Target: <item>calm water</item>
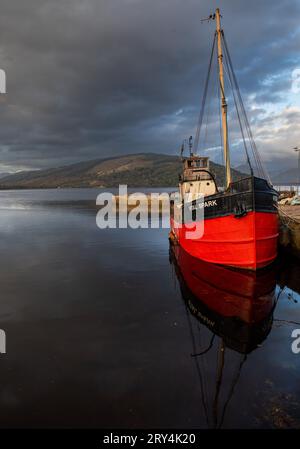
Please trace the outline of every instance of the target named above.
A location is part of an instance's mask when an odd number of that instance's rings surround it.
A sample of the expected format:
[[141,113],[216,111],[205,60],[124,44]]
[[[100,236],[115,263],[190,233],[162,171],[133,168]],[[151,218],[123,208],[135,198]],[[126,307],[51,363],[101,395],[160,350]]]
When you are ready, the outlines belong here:
[[93,203],[98,190],[69,190],[0,192],[0,283],[1,287],[0,326],[7,334],[7,354],[0,354],[0,427],[171,427],[175,428],[232,427],[300,427],[300,356],[292,353],[292,330],[300,327],[300,266],[283,260],[257,278],[204,265],[195,265],[178,253],[169,255],[168,230],[100,230],[96,227]]

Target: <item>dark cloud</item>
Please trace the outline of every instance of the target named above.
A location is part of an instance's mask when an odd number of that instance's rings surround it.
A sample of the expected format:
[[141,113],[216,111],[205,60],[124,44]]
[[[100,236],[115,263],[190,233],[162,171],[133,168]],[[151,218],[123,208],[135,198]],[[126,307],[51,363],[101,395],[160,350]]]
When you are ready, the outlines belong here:
[[[6,171],[4,167],[14,168],[55,166],[86,159],[131,152],[151,151],[175,154],[182,139],[194,132],[198,116],[200,102],[215,23],[200,23],[200,19],[209,15],[217,5],[211,0],[57,0],[28,0],[24,2],[11,0],[1,6],[0,25],[0,65],[7,73],[7,93],[0,103],[0,171]],[[235,67],[245,99],[256,103],[250,115],[255,127],[259,126],[259,118],[254,111],[264,110],[264,104],[271,103],[280,109],[290,89],[290,73],[299,63],[299,28],[300,5],[296,0],[254,1],[227,0],[218,2],[223,14],[223,24]],[[267,110],[268,122],[272,128],[272,115]],[[264,141],[260,140],[260,148],[264,152]],[[238,138],[235,130],[231,135],[233,139]],[[292,108],[289,120],[294,121]],[[265,150],[270,151],[269,140]]]

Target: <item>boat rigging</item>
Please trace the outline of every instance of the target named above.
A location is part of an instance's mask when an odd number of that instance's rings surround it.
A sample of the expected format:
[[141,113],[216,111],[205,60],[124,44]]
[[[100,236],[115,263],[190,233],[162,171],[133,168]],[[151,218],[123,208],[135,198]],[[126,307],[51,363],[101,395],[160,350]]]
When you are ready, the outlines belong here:
[[[216,12],[203,21],[215,21],[216,25],[197,128],[193,145],[191,136],[188,142],[189,156],[184,158],[185,140],[181,148],[181,157],[183,165],[183,171],[179,179],[179,194],[182,212],[176,215],[174,205],[171,201],[171,232],[179,244],[191,255],[209,262],[255,270],[271,263],[277,255],[278,221],[277,203],[278,195],[272,186],[262,166],[252,133],[235,75],[224,32],[221,26],[221,11],[217,8]],[[215,177],[210,168],[210,158],[198,155],[198,149],[204,127],[203,122],[209,84],[215,52],[217,52],[218,72],[218,89],[220,96],[221,121],[222,125],[221,139],[225,169],[225,177],[224,190],[220,189],[220,172]],[[225,90],[225,76],[227,76],[231,89],[245,152],[251,175],[242,175],[237,179],[236,173],[231,171],[228,125],[230,121]],[[192,239],[189,232],[190,226],[193,222],[197,225],[193,216],[184,217],[184,210],[196,211],[204,207],[204,234],[200,237]],[[256,168],[255,173],[251,163],[250,152]]]

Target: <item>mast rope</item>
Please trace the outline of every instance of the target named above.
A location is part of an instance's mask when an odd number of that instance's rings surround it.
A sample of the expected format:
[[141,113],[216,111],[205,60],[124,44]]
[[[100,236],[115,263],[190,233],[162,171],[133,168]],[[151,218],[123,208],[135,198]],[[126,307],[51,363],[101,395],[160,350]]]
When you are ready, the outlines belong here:
[[[234,104],[237,113],[237,117],[242,138],[246,159],[250,169],[251,175],[253,175],[253,168],[251,162],[252,157],[255,164],[258,175],[259,176],[266,179],[271,183],[270,178],[267,172],[264,168],[257,148],[253,136],[242,98],[233,66],[227,43],[223,29],[221,31],[221,40],[224,51],[224,58],[225,62],[224,66],[227,77],[232,91]],[[204,131],[204,144],[206,144],[208,128],[208,122],[209,114],[207,110],[207,122],[205,128],[203,125],[207,97],[212,68],[212,64],[215,51],[217,36],[217,30],[214,35],[206,78],[199,116],[196,130],[194,143],[195,153],[197,153],[200,140],[200,136]],[[219,85],[218,91],[224,95],[223,87]],[[252,155],[250,159],[249,149]],[[221,147],[222,145],[222,134],[221,136]],[[220,113],[220,106],[219,108],[219,115]]]
[[222,38],[224,45],[225,53],[227,57],[229,66],[233,81],[237,94],[238,99],[244,120],[245,126],[249,141],[250,146],[252,150],[253,156],[256,163],[259,174],[266,178],[270,181],[270,179],[268,175],[264,169],[261,161],[260,156],[253,137],[251,129],[246,112],[241,95],[239,87],[237,81],[228,47],[224,32],[222,32]]
[[[199,363],[199,359],[196,357],[193,359],[195,360],[196,370],[198,375],[200,386],[202,403],[206,419],[207,426],[209,427],[209,415],[208,402],[206,392],[206,388],[204,382],[205,376],[202,375],[202,372],[201,367]],[[193,352],[196,353],[196,338],[195,338],[193,326],[190,313],[188,309],[187,303],[185,303],[185,307],[190,333],[191,338],[192,340]]]
[[231,386],[229,394],[225,403],[223,409],[221,416],[220,422],[218,427],[219,429],[222,427],[224,420],[227,408],[230,401],[233,396],[235,389],[236,386],[239,380],[241,374],[242,368],[247,359],[247,354],[244,354],[244,356],[241,361],[238,367],[237,374],[232,383]]
[[200,132],[202,125],[204,113],[207,94],[212,64],[215,46],[216,38],[216,34],[215,32],[210,56],[209,65],[207,73],[204,91],[202,99],[201,108],[196,132],[195,137],[194,145],[195,149],[195,153],[197,153],[198,146],[199,144]]
[[[210,113],[213,95],[213,84],[211,81],[210,92],[209,91],[209,86],[208,89],[208,103],[206,109],[206,118],[204,135],[203,144],[203,148],[205,148],[208,140],[207,138],[208,134],[208,128],[209,128],[208,124]],[[200,140],[200,136],[199,134],[199,138],[198,147],[199,147]],[[202,129],[203,127],[205,125],[202,125]]]
[[[207,377],[208,369],[206,357],[204,356],[205,357],[200,357],[200,359],[198,359],[199,364],[201,364],[203,371],[204,375],[203,380],[205,394],[205,398],[208,410],[208,422],[209,420],[209,405],[208,407],[209,401],[209,393]],[[203,347],[202,337],[202,333],[201,331],[203,326],[201,324],[197,319],[196,324],[196,325],[198,332],[198,337],[199,347]]]
[[227,56],[225,52],[225,72],[227,75],[232,90],[234,102],[237,114],[239,124],[243,142],[245,152],[248,164],[250,169],[251,175],[253,175],[253,169],[251,163],[247,146],[245,137],[241,120],[240,113],[238,107],[236,95],[233,82],[231,73],[229,69]]
[[247,116],[242,99],[237,81],[233,67],[232,61],[229,52],[224,32],[223,31],[222,36],[224,45],[225,53],[227,57],[230,73],[231,71],[234,87],[236,90],[240,107],[242,112],[249,143],[251,148],[258,172],[262,171],[263,172],[257,150],[255,146],[253,137],[252,135],[250,126],[248,121]]

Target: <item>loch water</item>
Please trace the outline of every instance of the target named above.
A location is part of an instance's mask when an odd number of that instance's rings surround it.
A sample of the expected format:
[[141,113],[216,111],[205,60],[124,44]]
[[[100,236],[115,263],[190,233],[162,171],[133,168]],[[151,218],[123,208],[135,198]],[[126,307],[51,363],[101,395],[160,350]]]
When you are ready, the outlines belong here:
[[99,229],[96,225],[96,189],[58,189],[46,190],[0,191],[0,328],[6,333],[6,353],[0,354],[0,427],[197,428],[300,428],[300,357],[292,332],[300,328],[300,263],[282,254],[275,264],[257,276],[193,261],[184,253],[168,244],[168,229]]

